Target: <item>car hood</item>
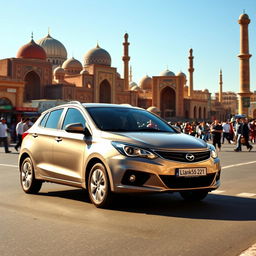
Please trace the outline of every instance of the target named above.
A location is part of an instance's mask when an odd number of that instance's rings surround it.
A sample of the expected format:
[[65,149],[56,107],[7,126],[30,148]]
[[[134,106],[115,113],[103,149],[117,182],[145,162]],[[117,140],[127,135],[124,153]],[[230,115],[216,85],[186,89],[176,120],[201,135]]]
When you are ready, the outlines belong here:
[[109,133],[105,132],[102,136],[109,140],[127,143],[144,147],[155,149],[203,149],[207,148],[207,143],[200,139],[198,139],[192,136],[181,133],[175,134],[171,133],[159,132],[155,133],[149,132],[139,132],[113,133]]

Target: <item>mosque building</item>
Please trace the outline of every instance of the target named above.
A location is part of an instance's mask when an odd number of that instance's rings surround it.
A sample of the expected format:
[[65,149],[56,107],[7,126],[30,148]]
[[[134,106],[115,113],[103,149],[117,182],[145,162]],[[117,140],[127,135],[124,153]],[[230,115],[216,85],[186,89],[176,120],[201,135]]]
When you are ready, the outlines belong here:
[[[193,49],[189,49],[188,62],[188,78],[183,72],[175,73],[167,69],[156,75],[143,77],[138,84],[132,81],[132,70],[129,66],[130,57],[129,50],[128,34],[124,34],[123,51],[123,78],[112,65],[111,55],[98,44],[84,55],[83,63],[73,57],[68,59],[66,47],[48,33],[47,36],[35,42],[33,36],[30,42],[22,46],[18,51],[16,57],[0,60],[0,114],[10,118],[26,113],[38,113],[38,103],[76,100],[83,102],[91,102],[125,104],[142,107],[158,114],[166,120],[210,120],[216,118],[222,120],[226,119],[229,115],[237,113],[237,95],[232,92],[223,92],[222,70],[220,74],[219,92],[215,94],[215,99],[212,98],[211,93],[207,90],[195,90],[193,81],[194,63]],[[239,111],[246,102],[248,107],[248,98],[252,97],[256,98],[250,91],[248,84],[248,74],[242,70],[241,74],[245,74],[242,80],[241,90],[238,97],[244,102],[239,105]],[[243,69],[247,70],[249,66],[248,48],[245,44],[243,51],[240,55]],[[250,109],[251,116],[256,117],[256,110]],[[248,24],[248,20],[244,21],[243,16],[240,25]],[[245,40],[247,35],[245,30]]]

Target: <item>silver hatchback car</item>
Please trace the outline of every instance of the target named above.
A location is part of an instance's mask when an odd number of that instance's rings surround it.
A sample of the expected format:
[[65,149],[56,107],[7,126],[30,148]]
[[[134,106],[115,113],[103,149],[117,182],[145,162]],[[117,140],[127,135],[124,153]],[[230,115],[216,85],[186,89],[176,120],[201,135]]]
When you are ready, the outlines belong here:
[[200,200],[206,197],[209,191],[217,189],[220,184],[220,162],[214,147],[197,138],[180,133],[159,117],[143,109],[126,105],[102,104],[82,104],[78,102],[70,102],[70,103],[52,108],[44,112],[36,122],[23,136],[23,140],[19,158],[20,181],[23,189],[26,193],[38,193],[44,181],[68,185],[87,189],[91,200],[97,207],[106,207],[109,203],[113,193],[154,192],[179,192],[185,200]]

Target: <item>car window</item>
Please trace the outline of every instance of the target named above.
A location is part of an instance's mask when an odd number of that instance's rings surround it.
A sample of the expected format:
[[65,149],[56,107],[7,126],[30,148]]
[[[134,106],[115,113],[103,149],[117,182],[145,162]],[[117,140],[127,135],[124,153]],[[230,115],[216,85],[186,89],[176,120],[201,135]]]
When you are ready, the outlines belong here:
[[141,132],[139,131],[148,132],[168,132],[175,133],[177,132],[161,119],[147,111],[138,109],[117,107],[113,108],[109,107],[88,107],[87,110],[98,127],[100,129],[105,131],[134,132]]
[[40,126],[45,127],[45,125],[49,116],[49,111],[43,118],[40,123]]
[[50,128],[57,129],[58,127],[58,123],[61,115],[63,111],[63,109],[57,109],[59,110],[55,110],[51,112],[50,111],[50,115],[47,121],[45,126],[46,128]]
[[74,123],[81,123],[85,128],[85,123],[86,123],[85,119],[82,114],[79,110],[73,108],[69,108],[66,114],[62,127],[62,129],[65,129],[67,125]]

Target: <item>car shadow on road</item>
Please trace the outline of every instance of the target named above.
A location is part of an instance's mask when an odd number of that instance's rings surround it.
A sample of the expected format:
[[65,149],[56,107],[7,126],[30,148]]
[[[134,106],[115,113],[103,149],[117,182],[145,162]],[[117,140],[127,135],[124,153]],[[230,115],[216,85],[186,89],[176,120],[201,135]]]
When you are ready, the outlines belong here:
[[[178,193],[171,194],[167,193],[160,193],[162,194],[132,195],[127,194],[121,195],[116,195],[109,210],[113,211],[126,212],[141,213],[151,215],[156,215],[169,217],[173,217],[197,219],[221,220],[240,221],[256,221],[256,199],[239,197],[224,195],[219,195],[209,194],[203,201],[197,202],[188,202],[183,200]],[[44,193],[40,193],[37,195],[48,196],[65,198],[67,199],[80,201],[83,203],[90,203],[87,192],[85,190],[77,189],[72,190],[60,191],[53,191]]]

